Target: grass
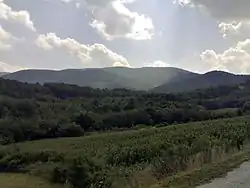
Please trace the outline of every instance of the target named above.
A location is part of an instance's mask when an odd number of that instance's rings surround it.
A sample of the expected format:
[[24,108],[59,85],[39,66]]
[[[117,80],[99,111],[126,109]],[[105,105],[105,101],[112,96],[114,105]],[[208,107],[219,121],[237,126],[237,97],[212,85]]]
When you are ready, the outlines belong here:
[[[135,187],[133,188],[146,187],[169,176],[174,177],[173,179],[164,181],[170,182],[169,186],[184,181],[188,181],[189,174],[183,175],[181,172],[188,170],[193,173],[194,179],[205,179],[199,176],[199,171],[193,171],[193,170],[213,162],[217,162],[228,157],[228,153],[232,152],[237,146],[237,139],[241,139],[245,140],[250,138],[250,116],[227,119],[199,122],[177,125],[161,128],[153,128],[145,130],[98,134],[76,138],[64,138],[47,140],[33,141],[4,146],[0,146],[0,169],[27,171],[37,176],[50,180],[56,168],[57,176],[67,176],[73,174],[67,170],[78,169],[77,173],[87,170],[85,176],[86,182],[91,182],[92,187],[104,182],[102,178],[104,175],[106,182],[112,181],[112,188]],[[76,156],[85,157],[83,161],[81,161],[73,168],[67,164],[75,160]],[[103,188],[110,188],[110,186],[102,187]],[[191,182],[190,185],[195,184]]]
[[24,174],[5,173],[0,173],[0,184],[1,188],[58,188],[62,186],[60,186],[52,185],[52,184],[48,182],[43,179]]
[[177,175],[172,176],[168,177],[165,179],[150,187],[151,188],[194,188],[194,187],[208,183],[212,180],[216,178],[223,177],[225,177],[228,172],[231,171],[241,165],[242,163],[250,160],[250,152],[248,148],[248,151],[237,153],[221,161],[209,164],[204,165],[202,168],[196,169],[190,171],[178,173]]
[[[151,188],[162,188],[166,187],[171,188],[193,188],[197,186],[210,182],[212,179],[225,176],[227,172],[228,172],[234,169],[244,162],[250,160],[250,151],[245,151],[236,154],[222,161],[206,165],[201,168],[186,172],[182,172],[176,175],[169,177],[162,181],[150,187]],[[25,174],[4,173],[0,173],[0,177],[1,187],[6,188],[58,188],[63,186],[54,185],[48,182],[43,179]],[[130,187],[142,187],[140,186],[132,183]],[[147,180],[147,182],[152,183],[150,181],[151,177],[147,177],[150,179],[144,179],[144,181]],[[144,174],[138,174],[140,176]],[[145,178],[144,176],[140,178]],[[144,186],[147,187],[149,186]]]

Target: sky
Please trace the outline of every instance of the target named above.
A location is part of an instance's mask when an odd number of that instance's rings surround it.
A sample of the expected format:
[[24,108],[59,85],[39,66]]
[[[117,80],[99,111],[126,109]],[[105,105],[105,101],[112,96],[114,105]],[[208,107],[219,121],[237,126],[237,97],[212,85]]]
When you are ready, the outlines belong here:
[[250,0],[244,0],[117,0],[0,0],[0,72],[11,72],[24,69],[51,69],[58,70],[72,68],[91,68],[121,66],[134,68],[143,67],[177,67],[196,72],[204,73],[213,70],[221,70],[241,74],[250,73]]

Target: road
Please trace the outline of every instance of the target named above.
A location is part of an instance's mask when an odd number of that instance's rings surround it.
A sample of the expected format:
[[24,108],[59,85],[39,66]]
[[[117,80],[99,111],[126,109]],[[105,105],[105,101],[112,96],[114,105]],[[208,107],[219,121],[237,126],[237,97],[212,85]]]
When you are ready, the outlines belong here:
[[198,188],[250,188],[250,162],[245,162],[238,168],[228,173],[226,177],[224,178],[219,178],[212,181],[211,183],[207,184],[197,187]]

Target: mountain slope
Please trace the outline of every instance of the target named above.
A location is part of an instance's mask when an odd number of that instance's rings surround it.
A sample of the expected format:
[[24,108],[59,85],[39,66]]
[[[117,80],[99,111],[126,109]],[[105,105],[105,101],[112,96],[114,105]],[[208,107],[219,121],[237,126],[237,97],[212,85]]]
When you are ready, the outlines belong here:
[[32,83],[60,83],[73,84],[81,86],[88,86],[96,88],[127,88],[139,90],[148,90],[161,85],[164,83],[169,82],[175,80],[186,79],[197,74],[180,69],[174,68],[139,68],[135,69],[127,68],[115,67],[110,68],[96,69],[89,69],[77,70],[77,69],[57,71],[47,70],[25,70],[17,72],[3,76],[3,78],[15,80],[23,82]]
[[130,88],[129,82],[130,84],[132,81],[126,78],[113,74],[106,72],[101,69],[91,69],[75,70],[70,70],[55,71],[49,70],[26,70],[20,71],[6,75],[3,76],[3,78],[8,79],[15,80],[23,82],[32,83],[38,83],[42,84],[47,83],[61,83],[72,84],[82,86],[90,86],[96,88],[110,88],[108,89],[117,88]]
[[104,68],[105,71],[130,79],[136,80],[137,82],[135,88],[142,90],[148,90],[166,83],[174,81],[186,79],[196,75],[198,74],[194,73],[181,69],[170,67],[152,67],[134,68],[114,67],[112,68]]
[[6,72],[0,72],[0,77],[4,76],[5,75],[10,74]]
[[250,80],[250,76],[248,75],[235,75],[230,73],[219,71],[213,71],[205,74],[200,75],[196,75],[184,80],[174,81],[170,83],[166,83],[162,85],[151,90],[153,92],[162,93],[177,92],[181,92],[190,91],[198,89],[213,87],[225,85],[229,85],[238,84],[245,82],[248,80]]

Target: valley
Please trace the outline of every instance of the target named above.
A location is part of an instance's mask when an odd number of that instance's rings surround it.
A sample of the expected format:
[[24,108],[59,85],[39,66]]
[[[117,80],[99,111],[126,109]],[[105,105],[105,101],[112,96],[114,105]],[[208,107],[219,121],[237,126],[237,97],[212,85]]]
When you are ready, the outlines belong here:
[[[25,182],[31,182],[29,186],[37,186],[43,188],[62,186],[66,188],[97,188],[125,188],[130,187],[157,188],[169,186],[173,188],[188,184],[192,187],[208,183],[203,179],[210,180],[235,168],[248,159],[249,155],[248,147],[250,135],[250,108],[249,101],[250,85],[248,81],[234,84],[193,90],[188,92],[171,93],[167,94],[132,90],[123,88],[107,89],[84,87],[62,83],[27,83],[1,78],[0,83],[0,177],[5,180],[6,187],[15,188],[25,188]],[[18,185],[13,182],[8,184],[10,178],[18,179]],[[204,171],[203,176],[199,176],[200,170]]]

